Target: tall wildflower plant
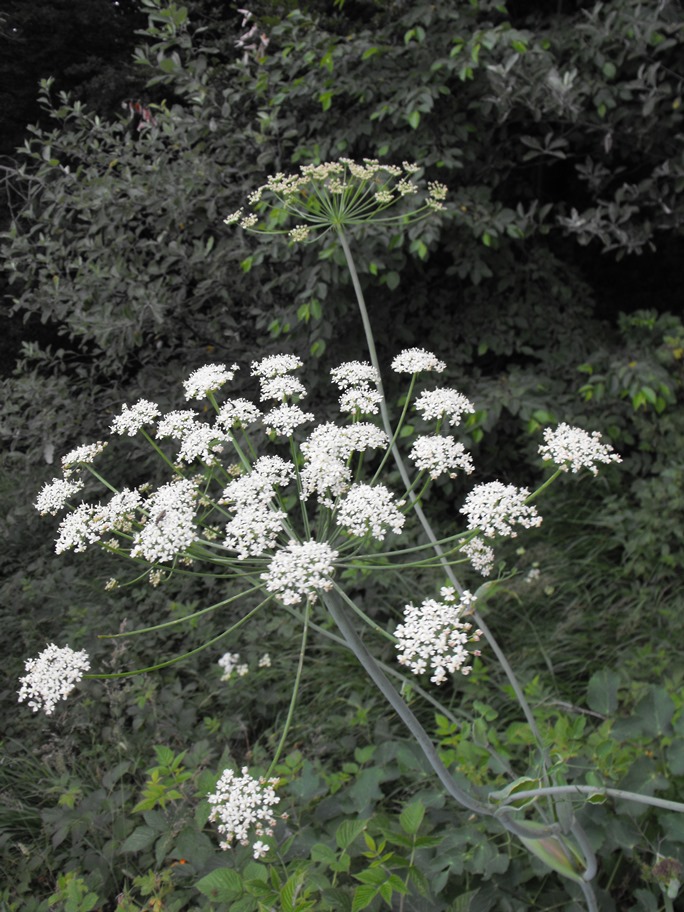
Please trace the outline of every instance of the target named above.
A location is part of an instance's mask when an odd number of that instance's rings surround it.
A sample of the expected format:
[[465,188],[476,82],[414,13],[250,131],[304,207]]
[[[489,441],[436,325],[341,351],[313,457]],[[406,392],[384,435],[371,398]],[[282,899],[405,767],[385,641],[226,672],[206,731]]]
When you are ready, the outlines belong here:
[[[122,408],[110,427],[112,441],[81,445],[63,457],[62,473],[40,491],[35,506],[43,514],[64,513],[57,531],[56,552],[98,547],[137,565],[139,577],[156,585],[176,574],[207,574],[231,584],[234,594],[187,617],[158,626],[182,623],[230,604],[253,604],[236,623],[200,648],[209,648],[264,611],[286,611],[302,624],[301,648],[287,718],[269,770],[261,776],[226,769],[209,799],[225,849],[237,842],[251,845],[255,858],[267,857],[278,837],[278,780],[271,775],[285,747],[296,704],[309,632],[326,615],[416,741],[448,795],[471,813],[491,817],[552,869],[580,885],[588,910],[598,909],[593,886],[597,861],[573,807],[611,795],[684,812],[684,804],[593,785],[566,784],[547,756],[532,711],[512,669],[478,609],[497,590],[492,575],[497,543],[543,522],[535,504],[543,491],[564,472],[596,474],[600,467],[621,461],[599,434],[563,424],[545,431],[540,453],[552,470],[536,491],[498,481],[474,484],[460,508],[461,528],[439,538],[422,509],[425,493],[435,478],[473,475],[476,467],[457,434],[463,418],[476,409],[467,396],[438,382],[447,365],[432,353],[416,347],[398,353],[389,368],[406,380],[405,405],[394,423],[390,415],[369,316],[351,252],[350,236],[380,223],[404,225],[444,209],[447,188],[435,183],[422,184],[418,165],[344,161],[302,167],[298,175],[276,175],[250,197],[248,206],[225,219],[250,231],[287,234],[293,243],[313,243],[323,235],[334,235],[344,252],[366,336],[367,357],[333,367],[330,378],[339,395],[339,415],[320,417],[306,407],[307,390],[297,375],[303,362],[293,354],[272,355],[245,365],[209,364],[193,372],[184,383],[186,406],[163,415],[155,402],[144,400]],[[363,625],[395,646],[397,663],[429,687],[469,673],[473,656],[486,652],[500,662],[538,746],[534,776],[514,777],[506,787],[490,794],[458,783],[439,757],[433,743],[358,632]],[[369,573],[391,564],[403,572],[434,570],[433,596],[404,606],[402,620],[391,629],[380,629],[339,583],[346,570],[359,569]],[[52,644],[27,664],[18,699],[47,714],[85,678],[118,676],[91,674],[88,654]],[[135,436],[156,452],[168,469],[168,481],[152,490],[149,486],[113,487],[97,467],[104,448],[123,444]],[[402,453],[402,427],[414,411],[433,428]],[[249,369],[254,396],[248,399],[230,392],[237,370]],[[463,566],[486,578],[474,593],[462,586],[456,573]],[[403,546],[399,538],[408,527],[422,528],[422,544]],[[393,489],[384,480],[389,460],[396,464],[402,486]],[[222,666],[241,673],[237,654],[225,654]],[[94,481],[103,490],[100,500],[82,499]],[[180,656],[141,670],[150,671],[179,660]]]

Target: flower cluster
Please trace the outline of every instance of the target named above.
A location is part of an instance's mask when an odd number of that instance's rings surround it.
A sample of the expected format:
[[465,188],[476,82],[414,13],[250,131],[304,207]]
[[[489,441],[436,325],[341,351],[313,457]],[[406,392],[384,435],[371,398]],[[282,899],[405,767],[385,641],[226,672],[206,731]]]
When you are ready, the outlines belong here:
[[476,486],[468,495],[460,512],[467,516],[469,529],[478,531],[488,539],[498,536],[515,538],[518,532],[512,527],[519,525],[525,528],[538,527],[543,520],[534,506],[526,503],[531,493],[527,488],[519,488],[496,481]]
[[195,505],[197,493],[195,484],[190,479],[178,479],[160,487],[147,501],[146,506],[149,516],[143,527],[136,533],[130,553],[131,557],[141,556],[151,563],[171,561],[180,553],[184,552],[197,538],[198,530],[194,523]]
[[223,364],[208,364],[194,371],[183,384],[187,400],[200,400],[206,397],[208,393],[217,391],[226,383],[231,381],[239,367],[233,364],[230,370]]
[[406,373],[413,374],[426,371],[433,371],[439,373],[443,372],[446,368],[445,362],[441,361],[432,353],[421,348],[411,348],[403,351],[393,359],[391,366],[393,371],[397,373]]
[[20,679],[19,702],[27,701],[33,711],[43,710],[48,715],[52,714],[58,701],[67,697],[90,668],[89,657],[85,651],[74,651],[69,646],[61,648],[50,643],[36,658],[26,660],[25,665],[26,675]]
[[621,457],[613,451],[611,446],[601,442],[601,434],[597,431],[590,433],[562,422],[556,429],[546,428],[543,434],[545,443],[539,447],[539,452],[545,461],[551,460],[563,471],[576,473],[585,467],[596,476],[598,472],[597,463],[607,464],[612,462],[621,463]]
[[378,540],[383,540],[388,529],[398,535],[405,524],[405,517],[397,507],[403,505],[403,501],[395,506],[393,494],[383,485],[354,484],[340,504],[337,513],[337,524],[350,534],[361,537],[369,533]]
[[417,676],[431,670],[431,681],[438,685],[447,681],[447,673],[452,674],[459,671],[466,676],[471,670],[469,663],[471,655],[479,655],[479,651],[468,652],[467,644],[479,641],[483,631],[475,629],[469,621],[462,619],[471,610],[476,598],[466,589],[459,599],[452,587],[443,587],[441,591],[442,601],[427,599],[418,607],[410,604],[404,607],[404,622],[395,629],[399,663],[406,666]]
[[276,821],[272,809],[281,799],[274,793],[278,782],[277,778],[266,779],[262,778],[256,779],[249,775],[248,767],[243,767],[239,777],[230,769],[225,770],[217,783],[215,792],[208,795],[208,801],[213,807],[209,819],[213,821],[219,821],[218,831],[224,837],[220,845],[223,850],[230,849],[235,841],[248,846],[251,838],[253,854],[257,860],[268,852],[268,846],[261,841],[261,837],[272,836]]
[[446,388],[445,389],[427,390],[423,391],[416,400],[415,408],[425,420],[439,419],[445,416],[448,423],[453,426],[460,425],[462,414],[472,414],[475,410],[473,403],[457,390]]
[[[302,242],[329,230],[373,223],[407,223],[444,209],[447,187],[437,182],[429,182],[426,187],[417,182],[418,166],[405,162],[400,166],[381,163],[373,158],[357,162],[346,158],[335,161],[301,166],[299,174],[276,173],[248,197],[251,212],[241,208],[227,216],[224,221],[228,225],[239,224],[242,228],[267,233],[287,233],[292,242]],[[295,221],[293,227],[281,228],[283,214]],[[276,213],[272,221],[260,222],[260,215],[269,211]]]
[[448,474],[450,478],[455,478],[459,469],[469,475],[474,471],[474,467],[471,456],[466,452],[462,443],[456,442],[452,436],[427,435],[417,437],[408,457],[414,462],[419,469],[427,471],[433,480],[444,474]]
[[353,361],[344,363],[331,371],[332,380],[342,392],[339,400],[341,413],[351,413],[357,416],[362,415],[377,414],[382,397],[377,387],[380,382],[380,377],[376,369],[368,362]]
[[332,576],[334,569],[334,563],[339,554],[326,543],[311,540],[302,542],[291,541],[287,547],[276,552],[266,572],[261,575],[267,591],[274,593],[284,605],[297,604],[303,600],[314,601],[318,590],[330,590],[333,585]]
[[247,675],[249,671],[249,665],[246,663],[240,663],[240,654],[236,653],[226,653],[219,658],[217,663],[222,670],[222,675],[221,680],[226,681],[230,680],[234,673],[239,677],[243,677]]

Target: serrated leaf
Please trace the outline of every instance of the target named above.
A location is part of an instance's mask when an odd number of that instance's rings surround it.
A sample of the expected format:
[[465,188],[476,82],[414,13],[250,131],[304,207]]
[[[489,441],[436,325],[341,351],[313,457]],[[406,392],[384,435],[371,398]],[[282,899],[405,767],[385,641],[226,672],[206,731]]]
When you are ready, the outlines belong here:
[[335,834],[336,842],[339,848],[346,850],[363,831],[367,824],[367,820],[344,820],[339,826]]
[[375,898],[378,893],[377,887],[363,884],[356,888],[353,896],[352,905],[352,912],[360,912],[368,907]]
[[400,825],[407,835],[415,835],[418,831],[425,815],[425,807],[421,801],[418,800],[408,805],[401,813],[399,819]]
[[242,893],[242,881],[239,874],[235,870],[227,868],[218,868],[208,874],[195,884],[196,888],[211,900],[215,902],[231,902],[239,898]]
[[136,828],[121,845],[119,851],[122,852],[137,852],[149,848],[158,836],[158,832],[151,827],[143,825]]

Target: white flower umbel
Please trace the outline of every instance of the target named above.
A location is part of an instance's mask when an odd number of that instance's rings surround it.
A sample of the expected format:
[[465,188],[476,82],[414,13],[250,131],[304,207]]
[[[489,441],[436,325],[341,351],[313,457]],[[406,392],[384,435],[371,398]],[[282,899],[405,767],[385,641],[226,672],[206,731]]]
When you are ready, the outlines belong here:
[[35,712],[42,709],[48,716],[52,714],[58,701],[67,697],[90,668],[89,655],[84,651],[74,651],[69,646],[61,648],[50,643],[36,658],[25,660],[25,670],[27,674],[20,679],[21,688],[18,692],[18,702],[27,701],[30,708]]
[[151,562],[163,562],[172,560],[183,553],[197,539],[197,530],[194,523],[196,487],[189,479],[179,479],[160,487],[150,498],[145,505],[148,514],[148,518],[143,528],[135,535],[130,555],[134,557],[141,556]]
[[419,469],[427,471],[432,479],[436,479],[441,475],[447,473],[451,478],[455,478],[459,470],[469,475],[475,469],[470,454],[466,452],[462,443],[456,442],[452,436],[435,436],[427,435],[417,437],[409,454],[409,458],[414,462]]
[[187,400],[200,400],[206,397],[207,393],[219,390],[226,382],[230,382],[238,369],[237,365],[231,365],[230,369],[226,368],[225,364],[208,364],[194,371],[183,384]]
[[196,425],[197,415],[194,411],[187,409],[183,410],[175,410],[166,414],[158,423],[155,435],[157,439],[170,438],[178,440],[182,440]]
[[70,476],[76,467],[92,463],[95,458],[106,448],[107,444],[106,442],[99,441],[92,444],[88,444],[77,447],[62,457],[61,461],[65,477]]
[[333,587],[332,576],[334,569],[334,562],[339,554],[326,543],[309,540],[304,542],[291,541],[285,548],[275,553],[267,572],[261,574],[267,590],[277,595],[278,599],[287,605],[296,604],[303,600],[314,601],[318,590],[329,590]]
[[394,495],[383,485],[354,484],[339,505],[336,521],[348,534],[361,537],[369,533],[378,540],[383,540],[388,530],[399,534],[405,522],[405,517],[399,510],[394,502]]
[[216,424],[221,428],[227,431],[237,426],[246,427],[258,421],[261,417],[261,412],[257,406],[243,398],[228,399],[222,404],[216,419]]
[[395,357],[391,364],[392,370],[398,373],[407,373],[412,374],[425,371],[443,372],[446,368],[446,364],[437,358],[436,355],[421,348],[410,348],[403,351]]
[[[231,849],[235,841],[243,845],[249,845],[255,837],[272,836],[276,821],[272,809],[281,799],[274,793],[278,782],[278,778],[264,779],[256,779],[250,776],[247,766],[241,769],[242,776],[238,776],[231,770],[225,770],[218,781],[215,792],[208,795],[208,801],[213,807],[209,819],[218,822],[218,831],[224,837],[220,844],[221,848],[225,850]],[[252,842],[254,857],[259,859],[264,853],[264,843],[259,840]]]
[[259,361],[253,361],[251,364],[251,371],[252,375],[262,378],[272,378],[284,375],[303,366],[303,363],[299,357],[289,354],[276,354],[267,356]]
[[374,425],[364,422],[359,422],[343,428],[330,423],[319,425],[300,446],[305,458],[305,464],[301,474],[302,496],[304,500],[316,493],[321,504],[332,507],[334,498],[345,492],[348,488],[351,481],[351,472],[346,462],[353,453],[387,446],[389,441],[387,435]]
[[311,413],[305,413],[299,406],[285,403],[272,410],[265,415],[263,420],[267,433],[274,433],[280,436],[289,437],[293,434],[295,429],[301,425],[310,421],[314,420],[315,416]]
[[108,503],[97,508],[96,513],[98,527],[101,532],[122,531],[127,532],[131,531],[131,524],[135,516],[136,511],[142,502],[142,497],[139,491],[125,488],[113,496]]
[[446,416],[447,422],[452,426],[460,425],[462,414],[471,414],[475,412],[475,408],[473,404],[466,396],[454,389],[446,388],[445,389],[427,390],[423,391],[415,401],[415,407],[425,420],[437,419]]
[[283,521],[287,519],[287,513],[272,509],[258,500],[252,503],[241,505],[232,520],[227,524],[224,545],[227,549],[236,551],[239,560],[262,555],[267,550],[276,546],[278,534],[282,531]]
[[477,535],[461,546],[459,550],[467,556],[473,568],[483,576],[486,577],[490,575],[492,571],[495,557],[495,552],[482,538]]
[[525,503],[530,493],[527,488],[519,488],[496,481],[476,486],[467,496],[464,505],[460,510],[468,519],[468,529],[477,530],[488,539],[498,536],[514,538],[518,535],[513,526],[519,525],[525,528],[538,527],[543,520],[534,506]]
[[463,615],[475,601],[475,596],[465,589],[459,600],[453,590],[445,587],[441,592],[442,601],[427,599],[418,607],[411,604],[404,607],[404,622],[395,629],[399,663],[406,666],[417,676],[431,670],[431,681],[438,685],[447,681],[447,675],[459,671],[466,676],[471,670],[469,663],[471,655],[479,655],[479,649],[469,653],[468,644],[479,641],[483,631],[474,629],[470,622],[463,620]]
[[349,361],[342,364],[335,368],[331,369],[331,378],[341,391],[351,387],[355,387],[373,385],[377,385],[380,381],[380,376],[378,372],[369,362],[355,361]]
[[271,485],[278,486],[283,486],[288,484],[295,474],[295,469],[293,463],[278,456],[262,456],[255,461],[253,471],[268,481]]
[[178,454],[178,461],[188,463],[198,460],[208,465],[218,464],[218,456],[222,451],[226,436],[217,429],[201,422],[197,422],[187,428],[181,440],[181,444]]
[[160,415],[160,411],[157,405],[149,400],[142,399],[129,408],[125,403],[119,416],[116,416],[111,426],[112,433],[123,435],[125,434],[132,437],[145,425],[151,423]]
[[221,681],[228,681],[237,669],[240,663],[240,654],[225,653],[221,658],[219,658],[217,663],[223,671]]
[[63,509],[69,502],[72,496],[84,488],[83,482],[70,480],[63,478],[55,478],[50,482],[45,484],[40,491],[34,504],[36,510],[42,515],[55,515]]
[[363,415],[378,414],[382,397],[378,390],[365,385],[359,385],[346,390],[342,394],[339,399],[340,411],[344,414],[350,413]]
[[[405,225],[444,208],[442,201],[447,191],[443,184],[430,183],[425,187],[416,183],[418,166],[385,164],[373,159],[356,162],[347,158],[341,158],[337,161],[302,165],[299,174],[278,173],[269,177],[266,184],[249,195],[249,203],[256,211],[246,213],[242,207],[224,219],[227,224],[238,224],[243,228],[266,233],[287,234],[291,241],[306,241],[334,228],[340,230],[378,222],[386,225],[394,223]],[[261,219],[272,207],[278,214],[278,219]],[[286,225],[284,218],[292,220]]]
[[306,389],[298,378],[286,374],[269,378],[260,378],[261,394],[261,401],[274,400],[281,402],[290,397],[297,396],[304,398],[307,394]]
[[589,433],[580,428],[561,423],[556,429],[546,428],[543,433],[545,444],[539,446],[539,452],[545,461],[552,460],[561,471],[577,473],[585,468],[597,476],[598,472],[597,463],[607,464],[613,462],[618,463],[622,461],[620,456],[614,452],[611,446],[601,442],[601,434],[596,431]]
[[64,517],[60,524],[55,546],[56,554],[72,549],[76,552],[82,552],[86,550],[87,546],[100,540],[101,534],[101,526],[96,514],[95,508],[91,505],[81,503],[73,512]]

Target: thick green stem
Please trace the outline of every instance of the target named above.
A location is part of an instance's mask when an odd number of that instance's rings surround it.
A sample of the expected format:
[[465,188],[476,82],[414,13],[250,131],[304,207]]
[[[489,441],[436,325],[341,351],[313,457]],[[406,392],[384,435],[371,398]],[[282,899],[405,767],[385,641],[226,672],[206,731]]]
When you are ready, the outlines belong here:
[[[415,512],[449,580],[459,594],[463,594],[463,589],[448,563],[440,544],[411,487],[410,479],[393,436],[371,324],[362,289],[347,239],[342,228],[338,228],[337,233],[346,260],[356,297],[364,329],[371,362],[377,373],[378,379],[378,390],[381,396],[380,405],[381,416],[385,432],[392,443],[391,448],[394,459]],[[474,617],[492,649],[495,653],[511,685],[538,747],[545,780],[547,775],[547,760],[540,733],[532,712],[514,672],[487,626],[476,611]]]
[[336,592],[322,593],[323,601],[345,641],[373,682],[378,688],[416,740],[425,757],[451,797],[464,808],[479,814],[489,816],[493,816],[493,809],[472,796],[458,785],[440,759],[434,745],[418,720],[378,666],[375,660],[361,640],[347,617],[343,606]]

